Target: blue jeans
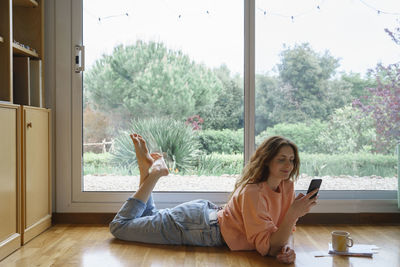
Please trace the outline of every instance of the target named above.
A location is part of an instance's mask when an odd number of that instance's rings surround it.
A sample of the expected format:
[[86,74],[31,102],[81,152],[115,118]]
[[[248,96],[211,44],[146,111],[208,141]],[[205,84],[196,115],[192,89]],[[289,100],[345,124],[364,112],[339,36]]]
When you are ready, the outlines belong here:
[[203,246],[222,246],[224,243],[221,235],[216,212],[218,208],[216,205],[206,200],[195,200],[181,204],[171,209],[156,210],[152,196],[151,196],[146,204],[138,199],[130,198],[125,202],[113,220],[110,224],[110,231],[116,238],[124,240],[158,244],[188,245]]

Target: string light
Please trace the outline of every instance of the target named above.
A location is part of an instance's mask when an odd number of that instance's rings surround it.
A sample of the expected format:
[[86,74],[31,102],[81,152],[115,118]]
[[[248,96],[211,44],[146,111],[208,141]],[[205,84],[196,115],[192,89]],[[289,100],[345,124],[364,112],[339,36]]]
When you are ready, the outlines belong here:
[[383,11],[380,9],[376,8],[371,5],[367,3],[364,0],[360,0],[361,3],[367,7],[376,11],[378,15],[382,14],[389,15],[399,16],[400,14],[400,13],[391,12]]
[[129,16],[129,15],[128,13],[124,13],[124,14],[113,15],[104,17],[98,17],[98,21],[100,22],[107,19],[118,17],[125,16]]
[[103,21],[107,19],[118,17],[125,16],[129,16],[129,13],[127,12],[120,14],[107,16],[101,17],[95,15],[88,10],[84,7],[83,9],[85,13],[86,13],[92,17],[96,20],[101,23]]
[[[258,11],[262,12],[265,17],[267,15],[276,16],[292,19],[291,20],[293,23],[295,19],[296,18],[300,17],[316,11],[314,7],[301,13],[296,14],[292,15],[287,15],[279,13],[271,12],[269,9],[268,11],[265,9],[257,7]],[[400,13],[396,12],[392,12],[384,11],[369,4],[364,0],[359,0],[363,5],[371,9],[376,11],[378,15],[384,14],[385,15],[389,15],[400,16]],[[129,14],[127,13],[102,17],[97,17],[90,13],[88,10],[84,9],[86,13],[95,18],[100,22],[107,19],[124,16],[129,16]],[[321,11],[321,8],[326,0],[321,0],[319,4],[315,7],[319,11]],[[210,16],[210,11],[206,9],[205,13]],[[178,19],[182,19],[182,14],[178,14]]]
[[[267,13],[270,15],[277,16],[285,18],[290,18],[293,23],[294,21],[294,19],[302,16],[306,15],[315,11],[315,8],[312,8],[308,10],[301,13],[296,14],[292,15],[287,15],[279,13],[277,13],[269,11],[268,12],[266,11],[268,10],[257,7],[258,10],[262,12],[263,12],[264,15],[267,15]],[[325,0],[322,0],[316,7],[316,9],[321,10],[321,6],[324,4]]]
[[[257,9],[265,15],[269,14],[270,15],[277,16],[285,18],[290,18],[293,23],[294,19],[302,16],[306,15],[315,11],[315,8],[312,8],[304,12],[298,14],[292,15],[287,15],[279,13],[271,12],[268,10],[264,9],[257,7]],[[382,14],[389,15],[400,16],[400,13],[394,12],[389,12],[376,8],[369,4],[364,1],[366,0],[359,0],[361,3],[367,7],[376,11],[378,15]],[[322,0],[316,7],[316,8],[319,12],[325,1],[326,0]]]
[[266,14],[266,10],[262,9],[258,7],[257,8],[258,10],[264,13],[265,16]]

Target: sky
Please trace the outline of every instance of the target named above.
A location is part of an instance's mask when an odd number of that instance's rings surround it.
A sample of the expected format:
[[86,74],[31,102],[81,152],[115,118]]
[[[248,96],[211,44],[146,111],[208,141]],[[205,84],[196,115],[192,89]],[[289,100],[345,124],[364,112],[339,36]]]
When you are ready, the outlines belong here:
[[[130,45],[138,40],[163,42],[170,49],[181,50],[196,62],[212,68],[225,64],[234,73],[243,74],[244,41],[243,22],[244,0],[135,0],[83,0],[83,36],[86,55],[85,59],[87,70],[103,54],[111,54],[114,47],[119,44]],[[256,73],[264,73],[273,72],[280,61],[280,53],[285,46],[292,47],[296,44],[308,42],[315,52],[322,53],[328,51],[333,56],[340,59],[339,71],[352,72],[363,74],[378,63],[388,64],[400,61],[400,46],[395,44],[384,31],[385,27],[393,30],[400,25],[400,0],[266,0],[256,0]]]

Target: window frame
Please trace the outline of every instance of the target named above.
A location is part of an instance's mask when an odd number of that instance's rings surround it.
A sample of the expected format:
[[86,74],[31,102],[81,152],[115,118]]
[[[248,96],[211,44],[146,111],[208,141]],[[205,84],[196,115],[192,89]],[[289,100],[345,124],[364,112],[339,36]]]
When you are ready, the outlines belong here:
[[[55,212],[116,212],[132,192],[83,192],[82,171],[81,165],[82,157],[81,149],[82,145],[82,74],[75,73],[73,63],[74,48],[76,44],[82,45],[82,0],[67,0],[63,1],[46,1],[46,93],[49,108],[53,109],[53,125],[55,165],[55,192],[53,196],[55,203]],[[311,212],[316,213],[348,213],[371,212],[400,212],[397,207],[397,191],[370,190],[366,191],[344,191],[329,190],[321,191],[319,203]],[[244,79],[245,117],[244,142],[245,146],[244,157],[246,163],[254,150],[255,63],[255,0],[244,0]],[[225,192],[156,192],[153,197],[159,208],[171,207],[183,202],[199,198],[205,198],[217,204],[223,204],[227,199],[229,193]]]

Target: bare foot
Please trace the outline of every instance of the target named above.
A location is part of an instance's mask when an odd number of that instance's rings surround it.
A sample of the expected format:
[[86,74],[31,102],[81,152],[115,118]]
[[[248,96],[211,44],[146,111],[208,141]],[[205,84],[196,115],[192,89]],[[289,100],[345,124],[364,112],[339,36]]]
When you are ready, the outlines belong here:
[[132,197],[141,201],[146,204],[150,196],[160,177],[168,175],[168,169],[161,154],[155,154],[155,158],[153,165],[152,165],[148,174],[143,180],[138,189],[132,196]]
[[146,204],[150,196],[160,177],[168,175],[168,169],[161,154],[156,153],[152,153],[154,161],[147,176],[143,177],[143,181],[140,185],[138,189],[132,196],[132,197],[141,201]]
[[136,134],[130,134],[130,136],[132,140],[135,147],[135,151],[138,165],[141,177],[145,177],[148,175],[148,171],[151,166],[152,166],[155,159],[153,156],[157,157],[159,156],[155,153],[149,154],[148,148],[147,148],[145,140],[140,135]]
[[167,176],[169,174],[168,167],[167,167],[163,157],[159,154],[158,153],[158,158],[156,159],[151,167],[149,172],[149,176],[153,176],[153,175],[159,178],[163,176]]

